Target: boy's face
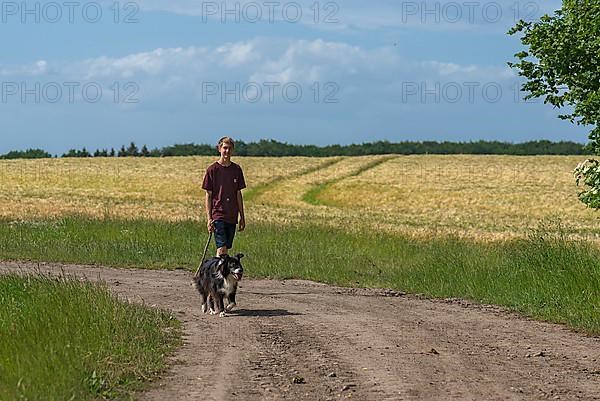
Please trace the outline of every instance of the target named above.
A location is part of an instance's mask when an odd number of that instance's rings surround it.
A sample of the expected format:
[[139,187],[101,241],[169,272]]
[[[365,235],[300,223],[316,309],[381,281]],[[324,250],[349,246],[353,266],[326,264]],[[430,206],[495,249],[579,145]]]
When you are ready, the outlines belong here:
[[233,149],[229,143],[222,143],[219,149],[220,154],[222,158],[226,160],[230,158],[231,157],[233,153]]

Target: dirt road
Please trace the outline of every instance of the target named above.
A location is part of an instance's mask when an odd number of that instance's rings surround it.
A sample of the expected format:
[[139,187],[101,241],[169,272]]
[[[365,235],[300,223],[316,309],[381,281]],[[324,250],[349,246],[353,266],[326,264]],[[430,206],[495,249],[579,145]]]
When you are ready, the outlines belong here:
[[[67,273],[105,281],[121,296],[171,310],[185,325],[185,344],[172,357],[170,370],[146,392],[139,395],[139,399],[148,401],[223,400],[430,400],[434,401],[457,400],[489,401],[496,400],[600,400],[600,339],[586,337],[559,326],[531,321],[493,307],[476,306],[460,301],[428,301],[387,291],[344,289],[303,281],[244,280],[238,293],[238,309],[225,318],[201,315],[198,296],[190,285],[190,273],[177,272],[62,266]],[[48,264],[41,269],[59,272],[61,266]],[[0,264],[0,270],[15,269],[17,264]],[[31,265],[20,265],[25,269],[34,269]]]

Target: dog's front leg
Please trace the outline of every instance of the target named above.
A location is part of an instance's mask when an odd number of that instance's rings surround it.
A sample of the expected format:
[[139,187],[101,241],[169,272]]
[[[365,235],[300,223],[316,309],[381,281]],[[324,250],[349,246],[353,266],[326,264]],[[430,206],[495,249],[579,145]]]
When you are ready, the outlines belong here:
[[226,308],[227,311],[231,311],[236,305],[235,294],[235,292],[233,292],[228,295],[228,304]]
[[216,303],[217,303],[216,307],[220,317],[225,317],[226,315],[224,307],[224,303],[223,298],[224,298],[223,294],[218,293],[217,296]]
[[208,297],[207,304],[208,304],[209,312],[210,315],[214,315],[217,314],[217,306],[216,297],[217,297],[214,293],[210,293]]

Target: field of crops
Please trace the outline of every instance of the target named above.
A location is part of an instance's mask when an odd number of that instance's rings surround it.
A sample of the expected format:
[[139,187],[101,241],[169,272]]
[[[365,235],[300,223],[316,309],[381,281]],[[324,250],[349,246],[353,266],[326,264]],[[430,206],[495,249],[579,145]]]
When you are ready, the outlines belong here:
[[[0,161],[0,201],[3,206],[0,210],[0,217],[24,219],[81,214],[97,217],[143,217],[166,220],[199,219],[204,217],[202,210],[204,200],[201,186],[204,170],[215,158],[193,157],[160,159],[129,158],[59,159]],[[264,184],[284,175],[288,175],[319,164],[322,160],[307,158],[289,159],[284,169],[278,167],[278,159],[260,158],[241,159],[247,180],[253,186]]]
[[[496,239],[523,236],[541,224],[552,225],[559,217],[566,232],[574,236],[591,239],[600,238],[597,214],[579,202],[572,171],[582,157],[442,156],[368,156],[362,157],[310,158],[234,158],[244,169],[248,186],[246,193],[247,220],[288,224],[307,222],[344,227],[352,231],[367,231],[376,229],[412,235],[452,234],[475,239]],[[18,220],[81,214],[97,217],[144,217],[170,221],[203,219],[203,193],[200,187],[204,169],[215,159],[208,157],[185,157],[181,158],[109,158],[0,161],[0,217]]]

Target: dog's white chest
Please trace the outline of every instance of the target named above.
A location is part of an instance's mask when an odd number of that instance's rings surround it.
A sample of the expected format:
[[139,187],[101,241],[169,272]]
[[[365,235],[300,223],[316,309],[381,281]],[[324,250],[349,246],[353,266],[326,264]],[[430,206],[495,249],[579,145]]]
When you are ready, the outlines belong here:
[[224,280],[222,289],[218,292],[221,292],[226,295],[230,294],[236,290],[236,283],[235,279],[232,279],[228,277],[224,279]]

